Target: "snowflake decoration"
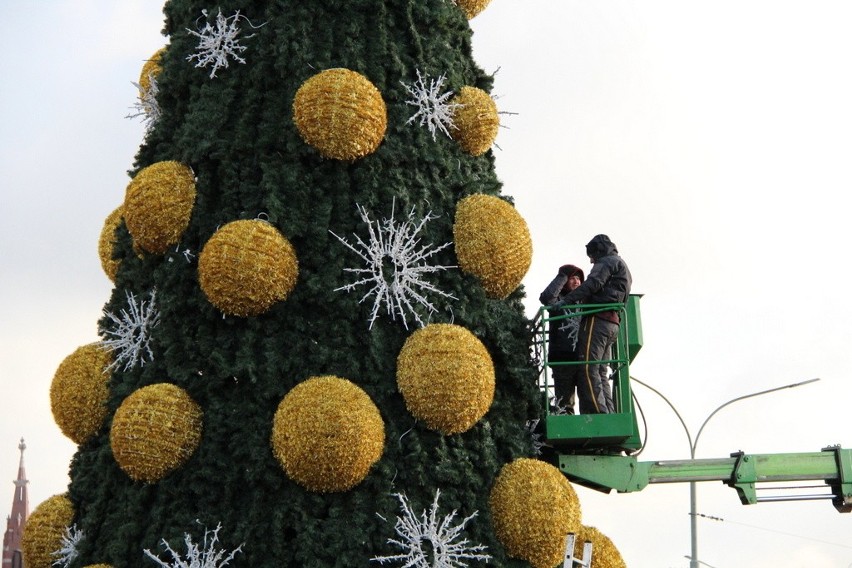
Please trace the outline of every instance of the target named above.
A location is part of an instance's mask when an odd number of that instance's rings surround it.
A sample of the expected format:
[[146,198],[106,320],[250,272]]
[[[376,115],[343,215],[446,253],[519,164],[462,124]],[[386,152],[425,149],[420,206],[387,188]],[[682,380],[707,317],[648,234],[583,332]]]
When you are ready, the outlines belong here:
[[67,568],[79,555],[78,547],[80,542],[84,539],[84,534],[82,530],[78,530],[76,524],[70,527],[66,527],[63,535],[61,539],[61,544],[60,548],[52,553],[53,556],[58,556],[57,560],[53,562],[53,565],[57,565],[63,568]]
[[464,560],[476,560],[488,562],[492,556],[483,553],[488,547],[484,545],[469,546],[467,539],[457,540],[468,522],[478,515],[478,511],[469,516],[456,525],[451,525],[458,511],[454,510],[439,521],[437,517],[440,490],[437,490],[429,514],[424,510],[419,519],[413,512],[405,494],[394,494],[400,501],[403,514],[397,517],[395,529],[400,538],[386,541],[400,548],[405,552],[394,555],[374,557],[370,560],[384,564],[388,562],[401,562],[403,568],[457,568],[469,566]]
[[229,553],[225,549],[217,550],[216,548],[219,540],[218,535],[221,526],[220,522],[214,531],[205,530],[202,544],[197,545],[192,542],[192,537],[186,532],[184,541],[187,550],[185,558],[175,551],[165,539],[161,540],[162,545],[172,558],[171,563],[166,563],[148,549],[144,550],[145,555],[156,562],[161,568],[219,568],[228,565],[235,556],[242,551],[242,544]]
[[155,299],[156,291],[152,289],[149,302],[140,299],[138,303],[133,293],[125,291],[129,309],[122,309],[118,315],[111,312],[105,312],[106,317],[116,325],[115,329],[102,329],[101,334],[110,337],[101,342],[102,347],[116,353],[114,360],[106,370],[110,371],[123,363],[125,371],[133,367],[138,363],[141,367],[147,362],[153,361],[153,352],[150,345],[150,330],[159,323],[159,313],[156,308]]
[[537,456],[541,455],[542,448],[547,445],[541,438],[541,431],[537,430],[540,420],[537,418],[525,422],[526,429],[530,436],[533,453],[533,455]]
[[577,316],[577,310],[563,310],[563,315],[569,316],[564,319],[558,320],[558,330],[564,333],[571,342],[573,350],[576,350],[578,341],[580,325],[580,317]]
[[[456,109],[464,105],[448,102],[454,91],[441,92],[446,76],[442,75],[436,79],[430,79],[428,76],[424,77],[417,69],[417,82],[412,85],[401,83],[412,97],[405,103],[416,107],[419,110],[406,121],[407,125],[419,118],[419,126],[426,125],[431,133],[434,141],[438,130],[450,137],[448,128],[457,128],[453,121],[453,115]],[[430,81],[428,86],[426,80]]]
[[[418,312],[417,305],[432,313],[438,311],[424,294],[429,292],[451,299],[455,297],[438,289],[424,279],[424,275],[455,267],[427,264],[428,259],[451,244],[447,243],[440,246],[422,245],[417,236],[427,222],[436,218],[430,212],[418,222],[415,222],[413,206],[406,221],[398,222],[394,219],[394,202],[390,218],[375,222],[370,219],[366,209],[359,205],[356,206],[364,223],[368,225],[369,239],[367,243],[355,234],[355,245],[330,231],[341,243],[354,252],[366,263],[366,268],[344,268],[345,272],[350,272],[361,278],[357,281],[335,289],[348,292],[361,285],[372,285],[359,302],[374,297],[369,326],[371,328],[378,315],[381,305],[385,306],[387,314],[394,320],[399,316],[408,330],[406,311],[410,313],[421,327],[425,325]],[[392,274],[386,274],[387,267],[392,267]]]
[[556,397],[555,395],[551,398],[552,414],[557,415],[567,415],[568,413],[567,405],[566,404],[562,397]]
[[[214,78],[218,69],[229,67],[229,57],[242,64],[247,62],[238,54],[245,51],[247,47],[240,45],[238,38],[240,31],[239,22],[241,17],[238,9],[233,16],[225,17],[219,9],[214,28],[208,21],[200,32],[187,29],[189,33],[199,38],[199,42],[195,53],[187,57],[187,61],[197,60],[196,67],[205,67],[212,65],[210,78]],[[207,10],[202,10],[202,16],[207,19],[208,15]],[[245,37],[247,39],[253,37],[253,34]]]
[[139,95],[137,100],[132,107],[136,112],[127,115],[126,118],[133,119],[141,116],[147,130],[150,130],[159,119],[161,115],[161,111],[157,99],[159,91],[158,83],[153,73],[148,74],[149,88],[143,89],[141,85],[135,82],[131,82],[139,91]]

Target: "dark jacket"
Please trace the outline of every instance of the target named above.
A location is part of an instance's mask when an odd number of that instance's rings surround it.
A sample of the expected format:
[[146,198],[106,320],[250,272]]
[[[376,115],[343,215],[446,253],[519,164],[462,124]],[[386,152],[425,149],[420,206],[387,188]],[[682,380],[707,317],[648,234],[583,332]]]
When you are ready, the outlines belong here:
[[[618,254],[617,248],[606,235],[596,235],[586,246],[587,253],[594,263],[593,267],[585,281],[575,290],[561,298],[560,304],[571,304],[575,303],[594,304],[617,303],[626,302],[632,286],[632,277],[626,263]],[[599,315],[612,321],[618,322],[617,315],[607,312]]]
[[[577,345],[580,317],[559,319],[549,322],[548,359],[552,361],[571,361],[578,360],[576,349]],[[559,303],[568,293],[566,286],[570,275],[578,275],[582,284],[584,280],[584,272],[579,268],[573,265],[564,265],[556,276],[540,295],[539,299],[542,305],[549,306]],[[565,315],[570,313],[570,309],[566,308],[551,309],[548,315],[552,318]]]

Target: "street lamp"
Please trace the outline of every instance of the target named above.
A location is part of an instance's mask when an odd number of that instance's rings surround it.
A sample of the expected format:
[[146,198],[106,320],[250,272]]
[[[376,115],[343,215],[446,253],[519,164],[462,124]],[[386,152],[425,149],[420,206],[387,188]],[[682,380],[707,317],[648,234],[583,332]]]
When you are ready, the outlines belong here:
[[[714,416],[723,408],[738,401],[782,390],[806,385],[821,380],[816,378],[769,389],[740,396],[730,400],[717,407],[703,422],[694,441],[685,422],[672,403],[661,393],[652,387],[632,377],[632,380],[648,388],[657,394],[672,408],[685,430],[690,446],[691,459],[695,459],[697,444],[701,434],[710,419]],[[697,502],[696,481],[690,481],[690,523],[691,545],[691,554],[685,557],[690,559],[690,568],[699,568],[699,564],[706,564],[698,559],[697,544]]]

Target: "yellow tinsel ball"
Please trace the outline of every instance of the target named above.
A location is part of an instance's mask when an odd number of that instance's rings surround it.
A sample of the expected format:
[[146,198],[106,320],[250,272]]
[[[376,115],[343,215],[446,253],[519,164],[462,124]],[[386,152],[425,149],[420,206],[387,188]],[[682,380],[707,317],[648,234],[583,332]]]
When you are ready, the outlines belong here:
[[200,287],[210,302],[225,314],[244,317],[258,315],[265,312],[275,303],[286,299],[295,286],[298,276],[298,261],[291,243],[270,223],[258,220],[239,220],[224,225],[208,240],[199,256],[198,271]]
[[465,328],[450,324],[430,324],[409,336],[399,354],[397,361],[397,384],[409,411],[416,418],[423,421],[427,427],[447,435],[467,431],[488,411],[493,400],[495,385],[495,374],[490,354],[478,338]]
[[321,72],[305,81],[296,93],[293,105],[294,123],[305,142],[314,147],[325,157],[343,160],[354,160],[373,153],[381,143],[387,127],[387,113],[386,106],[378,89],[363,75],[347,69],[336,68]]
[[521,458],[503,466],[491,491],[489,502],[496,536],[503,543],[509,556],[526,560],[535,568],[551,568],[561,564],[565,554],[565,537],[570,532],[578,533],[581,526],[581,512],[579,500],[573,488],[560,471],[551,465],[535,459]]
[[591,568],[626,568],[626,564],[618,550],[612,542],[610,538],[605,535],[596,528],[582,525],[575,541],[575,550],[574,554],[576,558],[582,558],[583,546],[584,542],[592,542],[592,559]]
[[471,19],[477,15],[487,7],[491,0],[455,0],[457,4],[465,14],[468,19]]
[[140,388],[125,399],[115,413],[110,434],[110,442],[115,459],[123,471],[134,480],[152,483],[161,479],[185,463],[192,455],[200,442],[202,429],[202,410],[184,390],[172,384],[160,383]]
[[141,70],[138,84],[140,91],[140,97],[144,97],[145,93],[150,89],[151,80],[156,78],[162,70],[160,63],[161,58],[165,50],[165,46],[153,54],[150,59],[146,60]]
[[459,266],[464,271],[478,278],[483,288],[490,297],[501,299],[506,297],[518,287],[529,269],[532,258],[532,242],[527,224],[514,207],[505,201],[493,196],[475,194],[462,199],[457,205],[453,229],[455,250]]
[[289,477],[310,491],[323,493],[347,491],[362,481],[371,467],[382,455],[385,435],[384,424],[378,409],[365,391],[348,380],[332,376],[311,377],[293,388],[280,403],[274,418],[271,441],[274,454]]
[[51,408],[55,421],[65,435],[77,444],[82,444],[97,432],[101,427],[107,414],[108,384],[111,375],[106,370],[112,361],[112,355],[97,342],[79,347],[62,361],[54,375],[50,389]]
[[453,123],[455,127],[450,130],[452,137],[457,141],[464,151],[474,156],[478,156],[484,153],[494,144],[499,128],[499,116],[496,104],[489,94],[482,90],[472,86],[465,86],[460,89],[459,94],[454,97],[452,102],[459,105],[453,112]]
[[123,214],[123,206],[119,206],[108,215],[104,223],[99,239],[98,248],[98,252],[102,268],[110,280],[114,282],[121,261],[113,258],[113,253],[115,245],[115,232],[120,224]]
[[39,504],[27,519],[21,541],[24,564],[27,568],[51,568],[57,557],[52,554],[62,547],[62,539],[65,534],[66,528],[72,525],[74,514],[73,506],[66,494],[52,496]]
[[123,208],[125,223],[136,245],[145,251],[156,254],[163,254],[172,246],[178,243],[189,222],[196,195],[195,178],[191,168],[174,160],[155,163],[139,171],[127,187]]

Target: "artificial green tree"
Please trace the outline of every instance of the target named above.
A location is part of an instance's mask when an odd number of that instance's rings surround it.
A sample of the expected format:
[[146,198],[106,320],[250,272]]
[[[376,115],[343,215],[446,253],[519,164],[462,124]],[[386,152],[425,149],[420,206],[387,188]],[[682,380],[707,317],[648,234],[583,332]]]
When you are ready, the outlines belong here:
[[[79,538],[70,565],[153,566],[151,554],[168,561],[165,542],[179,553],[185,535],[233,551],[232,566],[537,566],[556,564],[537,551],[499,541],[500,521],[489,498],[500,471],[509,463],[533,465],[531,485],[546,477],[532,463],[517,460],[536,454],[529,424],[541,415],[520,283],[531,259],[530,235],[495,174],[491,147],[498,127],[498,112],[489,94],[493,80],[472,59],[469,20],[489,3],[485,0],[234,1],[211,9],[200,1],[172,0],[164,6],[167,45],[146,63],[139,79],[139,113],[148,126],[122,203],[105,225],[100,248],[105,269],[116,285],[100,325],[108,363],[99,354],[75,355],[88,370],[58,374],[52,392],[56,420],[80,445],[71,467],[69,494]],[[520,524],[536,535],[555,531],[556,548],[569,527],[555,519],[574,507],[550,494],[563,510],[555,514],[528,512]],[[75,425],[92,402],[73,402],[80,391],[104,392],[102,426]],[[563,478],[550,487],[571,492]]]

